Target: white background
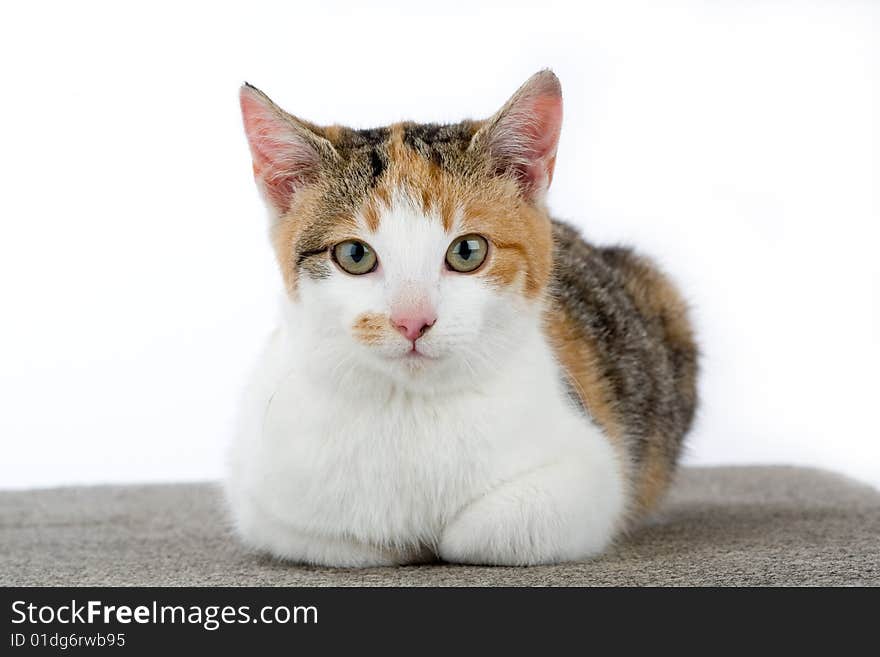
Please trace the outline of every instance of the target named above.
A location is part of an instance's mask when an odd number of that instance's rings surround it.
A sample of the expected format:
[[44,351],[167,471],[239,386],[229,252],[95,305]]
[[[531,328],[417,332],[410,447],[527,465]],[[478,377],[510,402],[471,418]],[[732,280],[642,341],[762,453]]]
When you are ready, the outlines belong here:
[[272,328],[279,288],[241,126],[236,92],[243,79],[258,85],[291,112],[319,123],[340,122],[363,128],[406,118],[442,122],[492,113],[532,72],[549,65],[563,82],[566,116],[550,203],[557,215],[575,222],[594,241],[630,243],[655,256],[681,284],[693,304],[703,348],[702,406],[686,460],[691,463],[793,463],[836,469],[880,486],[880,432],[877,428],[880,315],[878,249],[878,12],[876,3],[687,2],[659,9],[657,4],[505,3],[449,2],[419,12],[412,3],[319,2],[307,9],[290,2],[159,6],[154,3],[18,3],[0,16],[0,223],[0,488],[70,483],[218,478],[240,388],[262,339]]

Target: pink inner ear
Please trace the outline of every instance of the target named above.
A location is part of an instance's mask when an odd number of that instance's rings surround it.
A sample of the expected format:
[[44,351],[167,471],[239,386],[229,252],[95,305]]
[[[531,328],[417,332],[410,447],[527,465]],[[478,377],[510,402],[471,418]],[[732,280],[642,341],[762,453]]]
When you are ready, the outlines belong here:
[[543,158],[555,151],[559,136],[562,118],[562,102],[560,96],[540,96],[532,99],[530,115],[534,117],[534,121],[527,124],[528,131],[535,154]]
[[245,130],[252,155],[254,176],[263,188],[270,202],[280,211],[288,209],[294,193],[316,169],[319,163],[319,156],[312,146],[296,130],[267,100],[248,87],[244,87],[239,94]]
[[533,198],[546,191],[552,179],[557,146],[562,122],[562,99],[558,81],[552,74],[546,73],[533,77],[513,98],[492,130],[491,151],[498,160],[502,170],[513,173],[527,197]]
[[562,101],[559,95],[542,95],[531,99],[528,115],[533,119],[526,122],[523,138],[527,149],[527,161],[523,172],[532,191],[549,187],[552,178],[562,119]]

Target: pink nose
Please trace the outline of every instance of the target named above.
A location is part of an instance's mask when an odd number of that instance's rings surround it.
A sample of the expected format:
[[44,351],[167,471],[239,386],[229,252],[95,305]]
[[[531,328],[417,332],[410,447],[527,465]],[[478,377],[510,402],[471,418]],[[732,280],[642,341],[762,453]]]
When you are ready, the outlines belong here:
[[399,332],[409,340],[413,342],[425,334],[436,321],[436,317],[432,315],[422,314],[417,315],[396,317],[392,317],[392,322]]

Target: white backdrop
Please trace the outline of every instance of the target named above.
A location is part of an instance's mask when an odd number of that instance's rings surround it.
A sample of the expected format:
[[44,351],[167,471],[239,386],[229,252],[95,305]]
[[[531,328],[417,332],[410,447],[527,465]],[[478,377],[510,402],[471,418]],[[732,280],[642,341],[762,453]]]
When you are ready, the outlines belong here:
[[702,407],[687,456],[688,463],[795,463],[836,469],[880,486],[880,437],[876,419],[880,362],[880,266],[878,262],[878,11],[876,3],[685,2],[658,10],[657,4],[501,3],[450,2],[419,12],[409,3],[322,2],[306,8],[291,2],[221,4],[34,3],[5,6],[0,24],[0,188],[0,487],[218,477],[243,376],[273,321],[279,289],[239,118],[237,87],[245,79],[261,87],[288,110],[319,123],[342,122],[361,128],[406,118],[441,121],[491,114],[532,72],[550,65],[563,81],[566,117],[550,202],[557,215],[575,222],[594,241],[631,243],[657,258],[683,286],[693,304],[703,348]]

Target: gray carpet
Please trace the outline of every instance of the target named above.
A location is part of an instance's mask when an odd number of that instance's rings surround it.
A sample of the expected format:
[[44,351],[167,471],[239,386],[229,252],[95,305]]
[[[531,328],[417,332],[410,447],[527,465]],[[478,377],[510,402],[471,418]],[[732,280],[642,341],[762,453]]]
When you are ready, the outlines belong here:
[[381,585],[415,586],[600,585],[880,585],[880,492],[829,472],[789,467],[685,468],[661,512],[604,556],[589,562],[532,568],[464,567],[444,564],[363,570],[304,567],[278,562],[240,548],[228,530],[218,487],[208,484],[83,487],[0,493],[0,585]]

